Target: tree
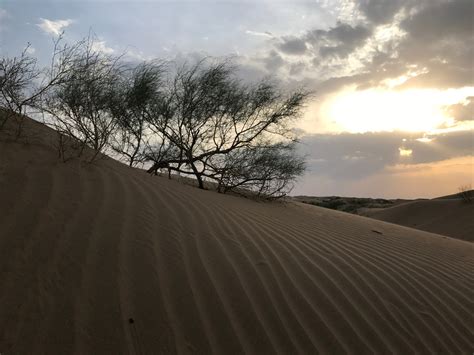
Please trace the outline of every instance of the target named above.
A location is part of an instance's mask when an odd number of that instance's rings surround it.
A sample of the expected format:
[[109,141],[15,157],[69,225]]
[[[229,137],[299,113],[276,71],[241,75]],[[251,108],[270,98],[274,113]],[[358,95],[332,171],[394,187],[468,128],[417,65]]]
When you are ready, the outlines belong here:
[[194,176],[200,188],[204,188],[204,181],[213,181],[221,192],[246,189],[268,197],[281,197],[291,189],[292,181],[304,171],[304,160],[296,154],[295,139],[290,123],[300,114],[309,95],[303,89],[284,94],[270,79],[253,84],[245,84],[236,77],[236,68],[228,62],[213,62],[205,59],[193,65],[184,64],[172,71],[165,71],[165,67],[157,61],[146,62],[133,66],[123,64],[122,56],[106,54],[96,49],[94,36],[89,37],[73,45],[60,47],[56,41],[51,67],[47,70],[37,70],[36,62],[25,50],[19,58],[5,59],[0,63],[0,101],[12,111],[22,112],[25,107],[39,108],[59,133],[59,155],[67,161],[65,142],[73,143],[73,151],[81,154],[87,146],[94,150],[91,162],[100,153],[111,149],[132,166],[146,163],[151,164],[150,173],[164,169]]
[[[277,168],[281,168],[280,181],[287,187],[289,180],[283,172],[293,163],[297,172],[301,166],[301,161],[295,156],[288,156],[289,152],[295,153],[289,146],[279,142],[292,142],[294,138],[288,123],[298,116],[309,94],[301,90],[285,95],[279,91],[275,84],[267,80],[254,85],[245,85],[235,77],[235,68],[227,63],[208,63],[202,61],[192,66],[185,65],[179,68],[169,81],[164,95],[154,107],[150,115],[150,125],[174,146],[174,155],[165,161],[155,162],[148,172],[155,171],[159,165],[167,164],[171,169],[195,176],[200,188],[204,188],[204,178],[225,182],[228,190],[243,184],[228,183],[233,180],[228,175],[237,170],[242,177],[248,174],[248,169],[231,169],[232,163],[240,163],[239,156],[253,157],[255,163],[272,153],[273,157],[287,162],[287,166],[273,165],[275,175],[271,178],[260,177],[259,181],[264,183],[261,192],[284,191],[283,187],[277,185]],[[263,174],[265,170],[256,170]]]
[[42,72],[38,69],[36,59],[29,56],[28,53],[29,44],[20,55],[12,58],[4,57],[0,60],[0,104],[4,107],[11,111],[19,114],[23,113],[24,108],[32,99],[35,96],[34,83],[40,76]]
[[273,144],[269,143],[258,146],[250,146],[240,149],[235,150],[230,153],[225,155],[224,162],[212,168],[214,177],[218,179],[218,191],[222,192],[231,191],[250,191],[254,193],[258,196],[264,196],[268,198],[278,198],[284,196],[292,189],[294,180],[304,172],[305,168],[305,163],[304,159],[296,154],[296,147],[295,142],[285,143],[280,142]]
[[120,57],[105,54],[95,49],[93,37],[89,36],[77,46],[68,69],[60,83],[56,85],[49,91],[42,104],[42,109],[54,118],[54,126],[60,133],[70,137],[82,144],[82,149],[88,146],[95,151],[92,160],[109,146],[118,121],[113,116],[111,109],[111,102],[115,102],[118,94],[118,83],[124,69],[120,61]]
[[[62,33],[54,42],[53,54],[50,68],[40,69],[37,64],[37,59],[30,56],[29,51],[30,46],[29,43],[20,55],[12,58],[6,57],[0,58],[0,105],[12,113],[25,114],[27,108],[37,108],[43,96],[56,86],[64,82],[70,69],[71,63],[76,54],[77,49],[81,46],[81,42],[71,46],[67,44],[61,45]],[[0,128],[1,128],[6,121],[0,122]]]
[[466,184],[468,185],[462,185],[458,188],[459,192],[459,196],[460,196],[463,202],[468,203],[472,203],[474,199],[474,190],[472,190],[472,185],[470,184]]
[[117,124],[117,130],[113,137],[112,144],[112,149],[118,153],[126,159],[129,166],[134,166],[145,161],[147,153],[151,158],[149,145],[154,144],[149,141],[151,133],[148,124],[148,117],[151,107],[161,94],[160,92],[162,81],[162,76],[164,68],[163,64],[156,62],[144,62],[131,69],[123,72],[121,80],[116,82],[117,90],[116,94],[110,102],[110,110]]

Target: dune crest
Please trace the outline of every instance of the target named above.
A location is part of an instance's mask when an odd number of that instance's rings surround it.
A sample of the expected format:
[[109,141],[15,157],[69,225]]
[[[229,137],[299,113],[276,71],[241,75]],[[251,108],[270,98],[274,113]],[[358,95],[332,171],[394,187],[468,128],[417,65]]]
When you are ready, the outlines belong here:
[[26,143],[0,138],[0,352],[7,354],[56,354],[241,353],[253,354],[336,353],[467,353],[472,351],[473,244],[366,218],[298,203],[263,203],[201,190],[133,169],[107,158],[90,165],[78,160],[60,163],[55,150],[45,142],[54,141],[54,133],[36,123],[29,122],[30,129],[37,132],[38,141],[33,139]]
[[441,198],[429,200],[416,200],[376,211],[372,211],[368,210],[366,213],[369,217],[384,221],[439,234],[467,241],[474,242],[474,203],[466,203],[460,198]]

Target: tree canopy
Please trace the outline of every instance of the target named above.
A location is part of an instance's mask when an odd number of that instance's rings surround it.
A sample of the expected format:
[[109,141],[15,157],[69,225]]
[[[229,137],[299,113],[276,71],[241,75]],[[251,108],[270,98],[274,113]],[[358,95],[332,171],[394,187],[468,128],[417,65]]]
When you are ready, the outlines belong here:
[[289,192],[295,179],[304,172],[304,159],[296,153],[297,138],[292,129],[292,123],[301,113],[309,93],[302,89],[286,92],[270,79],[252,83],[243,82],[236,74],[238,68],[229,61],[206,59],[190,64],[173,65],[156,60],[132,64],[125,61],[122,56],[107,55],[95,49],[94,38],[90,37],[74,45],[59,47],[57,42],[50,70],[38,70],[36,59],[29,56],[26,51],[16,58],[3,58],[0,62],[0,104],[13,111],[21,112],[26,107],[35,107],[48,116],[55,130],[96,151],[94,158],[101,152],[110,152],[131,166],[147,167],[150,174],[163,170],[196,177],[199,188],[204,188],[206,181],[212,182],[220,192],[237,191],[251,191],[258,195],[269,197],[281,197]]

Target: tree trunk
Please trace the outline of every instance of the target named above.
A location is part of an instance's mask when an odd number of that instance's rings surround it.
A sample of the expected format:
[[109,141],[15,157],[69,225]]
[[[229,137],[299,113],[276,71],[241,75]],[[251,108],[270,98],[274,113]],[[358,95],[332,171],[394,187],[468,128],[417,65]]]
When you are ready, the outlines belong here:
[[200,189],[204,189],[203,181],[202,178],[201,174],[197,169],[194,163],[191,163],[191,167],[195,176],[196,176],[198,182],[198,186]]
[[147,171],[147,173],[151,174],[155,172],[157,169],[157,163],[154,163]]

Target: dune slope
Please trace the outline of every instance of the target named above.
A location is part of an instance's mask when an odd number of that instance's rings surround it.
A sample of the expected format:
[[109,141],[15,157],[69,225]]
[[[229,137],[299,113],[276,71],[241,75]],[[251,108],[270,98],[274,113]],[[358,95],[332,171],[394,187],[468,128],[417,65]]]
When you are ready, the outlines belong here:
[[417,200],[392,207],[366,213],[369,217],[384,221],[401,225],[464,240],[474,242],[474,203],[467,203],[459,199],[447,199]]
[[[76,161],[61,163],[52,147],[29,140],[29,144],[0,139],[0,352],[7,354],[127,354],[190,353],[247,354],[384,353],[470,353],[474,347],[472,334],[473,244],[370,219],[297,203],[263,203],[201,190],[159,177],[151,176],[108,159],[92,164]],[[39,135],[42,139],[50,133],[45,129]]]

